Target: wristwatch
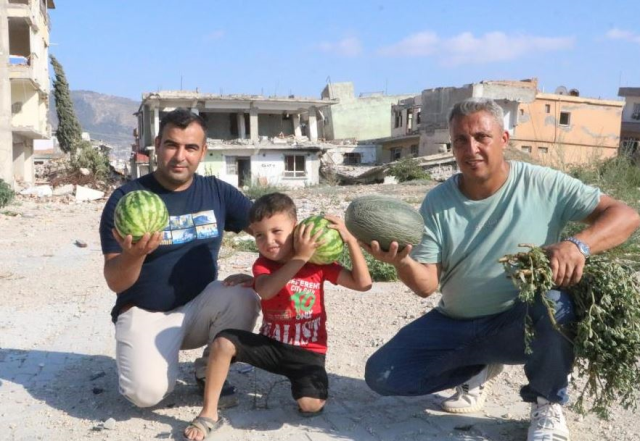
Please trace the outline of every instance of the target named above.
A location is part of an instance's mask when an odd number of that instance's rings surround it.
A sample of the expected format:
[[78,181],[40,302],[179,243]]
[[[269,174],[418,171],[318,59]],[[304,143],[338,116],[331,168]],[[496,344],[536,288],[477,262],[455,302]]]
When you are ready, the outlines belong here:
[[581,253],[587,258],[591,255],[589,246],[580,240],[575,237],[571,237],[565,238],[564,241],[568,241],[571,242],[576,245]]

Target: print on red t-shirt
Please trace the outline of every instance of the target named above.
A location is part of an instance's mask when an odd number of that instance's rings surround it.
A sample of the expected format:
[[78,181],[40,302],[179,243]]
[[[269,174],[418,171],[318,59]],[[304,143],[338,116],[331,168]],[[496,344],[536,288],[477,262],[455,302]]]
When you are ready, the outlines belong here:
[[[292,345],[323,354],[327,352],[326,313],[324,305],[324,295],[323,282],[327,280],[335,285],[342,268],[339,264],[317,265],[307,263],[285,287],[272,298],[261,301],[263,316],[263,322],[260,330],[261,334],[283,343]],[[283,265],[260,256],[253,266],[253,273],[255,277],[271,274]]]

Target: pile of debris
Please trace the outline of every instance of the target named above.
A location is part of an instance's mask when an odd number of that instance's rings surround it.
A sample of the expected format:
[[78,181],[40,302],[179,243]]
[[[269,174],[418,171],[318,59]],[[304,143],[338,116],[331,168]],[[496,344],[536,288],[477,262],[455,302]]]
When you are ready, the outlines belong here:
[[100,199],[109,194],[123,183],[123,176],[113,169],[107,179],[98,179],[89,169],[81,168],[77,170],[71,167],[68,158],[57,158],[42,164],[35,165],[35,186],[18,181],[17,193],[24,196],[36,198],[48,198],[53,197],[62,199],[68,202],[80,202]]
[[[322,160],[328,155],[326,155],[321,158],[320,174],[326,180],[341,185],[369,184],[389,182],[389,170],[397,161],[392,162],[379,165],[366,165],[362,164],[354,165],[348,165],[336,164],[331,161]],[[455,159],[451,153],[440,153],[440,154],[418,157],[419,165],[430,175],[433,180],[441,182],[453,175],[457,170]]]

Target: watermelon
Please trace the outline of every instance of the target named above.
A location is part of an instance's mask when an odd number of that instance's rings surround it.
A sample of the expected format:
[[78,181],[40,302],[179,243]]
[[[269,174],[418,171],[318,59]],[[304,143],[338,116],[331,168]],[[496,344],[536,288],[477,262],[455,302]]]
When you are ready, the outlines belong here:
[[344,243],[340,234],[337,230],[327,227],[332,223],[320,215],[315,215],[307,218],[300,222],[297,228],[301,225],[314,225],[311,233],[312,237],[319,229],[324,229],[324,233],[317,239],[324,244],[318,247],[309,261],[309,263],[323,265],[333,263],[339,259],[344,249]]
[[382,250],[387,251],[393,241],[398,242],[399,250],[403,249],[409,244],[415,245],[421,241],[424,228],[424,222],[421,214],[410,205],[393,197],[377,195],[369,195],[355,198],[347,208],[345,215],[345,224],[350,233],[361,242],[368,245],[374,240],[378,241]]
[[130,234],[133,238],[134,242],[138,241],[146,232],[152,233],[162,231],[168,224],[169,218],[169,214],[166,206],[159,196],[149,191],[141,190],[136,190],[128,193],[119,200],[116,206],[114,214],[114,220],[115,228],[123,238]]

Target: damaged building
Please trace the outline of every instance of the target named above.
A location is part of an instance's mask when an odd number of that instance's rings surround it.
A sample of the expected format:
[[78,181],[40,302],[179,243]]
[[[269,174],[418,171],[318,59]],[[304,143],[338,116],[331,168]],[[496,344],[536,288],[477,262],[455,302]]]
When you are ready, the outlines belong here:
[[621,128],[621,142],[620,146],[622,151],[630,155],[637,155],[640,147],[640,87],[621,87],[618,92],[618,96],[623,97],[625,101],[622,117]]
[[318,184],[320,177],[320,158],[323,153],[334,146],[323,142],[324,136],[324,111],[338,101],[330,99],[318,99],[293,97],[267,97],[255,95],[221,95],[184,91],[163,91],[155,93],[145,93],[137,115],[138,120],[132,165],[132,178],[155,169],[154,140],[158,133],[160,121],[165,114],[179,107],[188,108],[202,117],[207,123],[207,153],[198,170],[201,175],[213,175],[237,187],[256,185],[270,185],[286,187],[295,187]]
[[538,83],[536,78],[519,81],[484,81],[459,87],[436,88],[423,91],[421,96],[422,104],[420,131],[420,152],[431,156],[451,149],[447,123],[448,110],[457,102],[470,97],[482,97],[494,99],[504,110],[504,126],[510,135],[510,147],[530,155],[541,164],[556,166],[584,164],[616,155],[620,141],[620,122],[623,103],[619,101],[605,100],[580,96],[578,91],[560,87],[553,93],[545,93],[538,90]]
[[50,21],[48,10],[55,8],[54,0],[9,0],[0,4],[0,178],[14,187],[15,180],[30,184],[35,182],[34,155],[34,141],[51,139],[51,129],[48,118],[50,81],[48,56]]

